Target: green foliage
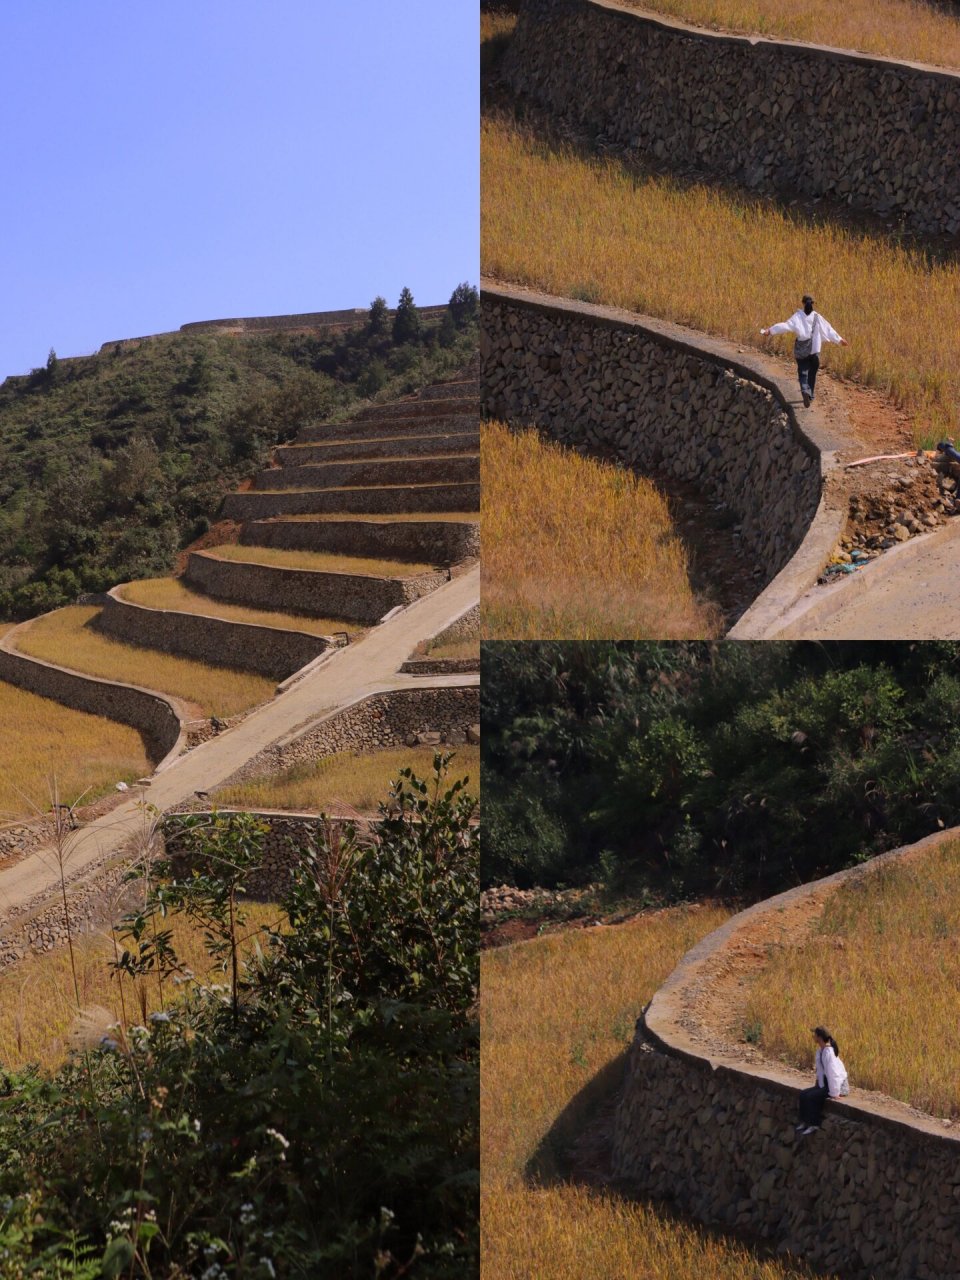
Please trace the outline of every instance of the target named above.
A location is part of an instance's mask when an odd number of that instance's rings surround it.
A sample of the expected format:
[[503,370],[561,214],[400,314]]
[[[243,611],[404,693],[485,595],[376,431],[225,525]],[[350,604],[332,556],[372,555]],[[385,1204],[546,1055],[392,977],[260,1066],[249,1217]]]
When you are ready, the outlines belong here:
[[[287,904],[291,930],[265,936],[234,991],[193,985],[186,997],[150,1017],[149,1026],[119,1032],[48,1080],[32,1072],[8,1080],[0,1102],[0,1214],[0,1241],[52,1260],[29,1276],[230,1277],[244,1280],[421,1275],[450,1280],[475,1272],[478,1262],[478,834],[471,820],[476,805],[459,783],[446,784],[448,757],[438,757],[432,783],[403,773],[369,838],[321,820],[298,868]],[[208,929],[208,949],[231,969],[231,899],[257,858],[261,835],[252,819],[217,818],[188,822],[178,843],[180,854],[148,896],[147,910],[126,924],[131,946],[120,964],[153,970],[170,982],[179,965],[162,925],[164,909],[186,905]],[[84,1260],[73,1270],[55,1268],[69,1246]]]
[[457,328],[462,328],[473,320],[477,318],[479,310],[479,291],[467,282],[463,282],[455,288],[448,302],[449,311]]
[[398,344],[418,341],[421,337],[422,325],[420,314],[414,302],[413,296],[408,287],[404,287],[401,292],[394,318],[392,332],[394,342]]
[[369,335],[381,335],[386,333],[388,326],[388,305],[385,298],[378,295],[370,304],[367,326]]
[[617,887],[649,885],[674,896],[705,892],[762,896],[960,821],[960,649],[955,642],[815,645],[803,642],[770,644],[485,645],[482,690],[483,770],[489,780],[485,883],[508,878],[521,885],[589,882],[598,879]]
[[162,335],[88,357],[64,360],[51,353],[46,366],[25,377],[10,377],[0,387],[0,619],[23,618],[74,601],[80,593],[101,591],[121,580],[169,573],[177,551],[215,518],[222,496],[264,462],[275,445],[292,439],[305,424],[347,415],[361,396],[406,394],[425,382],[443,379],[472,356],[478,339],[476,321],[457,333],[452,347],[434,343],[439,322],[431,320],[420,335],[421,318],[414,307],[411,320],[422,342],[395,344],[388,331],[367,325],[338,336],[286,333],[234,335],[202,331]]

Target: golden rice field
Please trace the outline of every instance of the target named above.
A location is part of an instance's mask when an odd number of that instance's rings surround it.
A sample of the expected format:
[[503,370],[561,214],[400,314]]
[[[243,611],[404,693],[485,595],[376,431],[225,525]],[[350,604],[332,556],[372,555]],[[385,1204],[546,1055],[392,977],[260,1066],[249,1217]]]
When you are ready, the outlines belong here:
[[[74,945],[81,1005],[87,1017],[78,1016],[68,950],[64,947],[49,953],[31,955],[0,975],[0,1059],[6,1069],[16,1069],[33,1062],[50,1071],[60,1065],[70,1049],[95,1045],[112,1022],[128,1026],[143,1025],[151,1012],[160,1008],[160,995],[156,978],[118,978],[108,966],[116,954],[111,937],[102,933],[82,936]],[[173,942],[180,960],[200,979],[219,981],[203,946],[201,931],[182,915],[170,915],[164,925],[173,929]],[[280,926],[284,915],[278,905],[246,903],[248,941],[244,950],[253,948],[252,934],[265,925]],[[183,989],[167,981],[164,1002],[168,1006]]]
[[429,642],[426,647],[424,656],[436,659],[459,659],[478,658],[480,653],[480,642],[478,638],[456,640]]
[[960,68],[960,20],[920,0],[805,0],[801,5],[792,0],[623,0],[626,6],[655,12],[711,28],[799,40],[907,60]]
[[425,563],[396,561],[320,552],[231,544],[208,549],[210,553],[224,559],[276,567],[392,577],[404,577],[431,570],[435,566]]
[[154,609],[171,610],[220,618],[232,621],[323,635],[336,631],[356,632],[357,625],[340,619],[325,619],[247,607],[220,601],[189,588],[180,579],[161,578],[142,580],[125,584],[119,593],[123,599]]
[[955,335],[960,328],[960,260],[933,261],[920,252],[869,234],[792,217],[772,204],[637,171],[612,158],[585,158],[567,146],[546,144],[502,119],[487,118],[481,128],[483,273],[560,295],[613,304],[678,322],[740,342],[789,354],[791,345],[784,337],[761,339],[758,330],[790,316],[803,292],[812,292],[824,314],[850,345],[825,347],[824,365],[832,371],[880,389],[913,415],[918,443],[930,444],[959,423],[960,365],[956,358]]
[[[724,910],[679,908],[624,926],[560,933],[481,955],[481,1280],[622,1280],[797,1280],[810,1274],[782,1261],[764,1261],[743,1246],[657,1214],[651,1207],[560,1181],[533,1182],[523,1172],[562,1113],[627,1048],[640,1010],[686,950],[726,918]],[[557,1135],[561,1145],[571,1139],[584,1116],[576,1106],[568,1112],[570,1125]]]
[[0,725],[5,730],[0,738],[0,825],[6,818],[46,810],[51,804],[50,786],[55,778],[60,800],[71,803],[86,791],[86,801],[93,801],[119,781],[131,782],[152,771],[141,736],[134,728],[66,707],[0,681]]
[[[376,812],[379,802],[386,798],[400,768],[412,767],[418,776],[428,781],[432,775],[434,754],[447,748],[421,747],[405,747],[366,753],[336,753],[310,765],[299,765],[273,776],[255,779],[215,792],[215,800],[220,806],[300,810],[337,810],[351,808],[364,812]],[[448,773],[449,782],[468,777],[468,792],[480,796],[480,755],[478,746],[466,745],[457,748]]]
[[88,674],[111,680],[139,685],[181,699],[199,708],[201,716],[226,718],[273,698],[275,682],[253,675],[119,642],[95,632],[85,625],[100,611],[96,606],[68,606],[37,618],[17,636],[17,646],[20,652]]
[[957,991],[960,986],[960,843],[929,852],[907,865],[879,869],[874,875],[839,889],[829,899],[811,937],[772,956],[750,993],[743,1023],[760,1034],[765,1053],[812,1071],[813,1045],[810,1027],[824,1024],[836,1038],[853,1086],[876,1089],[939,1116],[960,1116],[960,1021],[957,1016]]
[[541,439],[532,431],[513,433],[500,423],[483,424],[481,458],[484,585],[480,604],[484,638],[510,639],[695,638],[717,636],[723,627],[720,612],[696,600],[689,585],[685,551],[674,531],[665,499],[650,481],[610,464],[600,462]]

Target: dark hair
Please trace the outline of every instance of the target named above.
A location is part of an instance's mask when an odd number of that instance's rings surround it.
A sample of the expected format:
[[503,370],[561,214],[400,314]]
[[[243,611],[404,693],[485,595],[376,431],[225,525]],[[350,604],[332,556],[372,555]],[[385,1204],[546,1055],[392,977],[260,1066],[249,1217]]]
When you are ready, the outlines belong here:
[[813,1029],[813,1033],[821,1040],[829,1044],[838,1058],[840,1057],[837,1043],[827,1030],[823,1026],[819,1026]]

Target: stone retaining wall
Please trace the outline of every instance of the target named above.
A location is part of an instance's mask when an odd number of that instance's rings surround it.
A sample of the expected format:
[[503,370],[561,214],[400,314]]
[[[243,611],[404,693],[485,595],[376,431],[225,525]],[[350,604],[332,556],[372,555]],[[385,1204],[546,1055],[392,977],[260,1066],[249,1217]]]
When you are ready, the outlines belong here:
[[351,421],[355,424],[375,422],[388,422],[401,419],[417,422],[472,415],[475,422],[479,415],[479,405],[473,396],[452,396],[454,397],[422,400],[416,399],[401,400],[373,405],[359,411]]
[[363,489],[318,490],[265,493],[241,492],[226,494],[221,513],[222,517],[242,521],[265,519],[278,515],[341,514],[392,514],[479,510],[480,484],[403,485]]
[[275,452],[275,457],[282,466],[320,463],[367,458],[385,460],[392,457],[453,455],[470,451],[477,452],[479,448],[479,430],[454,434],[433,434],[425,436],[393,436],[386,439],[361,440],[336,444],[306,444],[279,446]]
[[476,430],[479,422],[479,410],[475,407],[468,412],[451,412],[429,417],[401,415],[386,416],[360,420],[356,419],[337,423],[322,423],[303,428],[298,434],[295,442],[302,444],[338,440],[367,439],[373,437],[380,439],[391,439],[409,436],[443,435]]
[[536,425],[557,439],[575,446],[600,447],[643,471],[690,483],[713,500],[725,503],[737,518],[742,548],[756,562],[758,587],[768,584],[798,548],[816,512],[821,492],[820,450],[800,430],[780,389],[744,364],[733,363],[640,321],[584,304],[534,302],[503,291],[485,288],[482,299],[485,415],[515,423]]
[[480,636],[480,607],[478,603],[467,610],[435,636],[430,638],[439,642],[451,642],[456,640],[471,639]]
[[428,658],[408,659],[400,667],[401,673],[420,676],[435,675],[463,674],[480,671],[480,658]]
[[811,1077],[768,1063],[756,1065],[730,1053],[712,1028],[699,1026],[695,999],[728,965],[730,949],[752,946],[750,928],[762,916],[774,915],[782,929],[788,929],[791,910],[807,920],[810,901],[821,902],[843,884],[870,876],[891,863],[915,859],[959,837],[957,828],[875,858],[870,862],[776,896],[733,917],[688,953],[645,1010],[627,1060],[624,1087],[615,1122],[613,1168],[628,1189],[673,1200],[682,1211],[711,1224],[737,1228],[848,1280],[954,1280],[960,1273],[960,1133],[945,1122],[921,1115],[904,1104],[858,1092],[855,1065],[850,1059],[852,1096],[827,1103],[822,1130],[805,1138],[796,1135],[797,1092]]
[[307,664],[329,647],[330,640],[307,633],[225,620],[210,616],[149,608],[125,600],[118,594],[123,588],[117,587],[107,596],[108,602],[93,625],[97,630],[126,642],[219,665],[257,673],[279,682]]
[[461,745],[468,740],[479,740],[479,685],[471,684],[386,691],[361,699],[247,761],[241,769],[220,785],[226,787],[248,779],[283,771],[295,765],[317,761],[328,755],[344,751],[371,751],[383,748],[416,744],[421,737],[436,735],[437,744]]
[[340,618],[371,624],[376,623],[393,608],[410,603],[449,580],[447,571],[434,571],[404,578],[384,578],[346,573],[311,571],[220,559],[210,553],[189,554],[184,581],[212,597],[254,607],[277,608],[310,616]]
[[160,695],[129,685],[111,682],[67,670],[40,660],[0,649],[0,679],[69,707],[127,724],[142,734],[152,764],[157,765],[178,746],[181,735],[181,722],[172,704]]
[[478,380],[467,379],[463,381],[432,385],[421,390],[420,395],[421,401],[430,400],[469,397],[479,398],[480,389]]
[[469,456],[426,457],[409,460],[392,459],[351,462],[334,462],[301,466],[289,465],[266,469],[258,473],[254,486],[257,490],[272,490],[288,488],[315,488],[413,483],[459,483],[477,480],[479,476],[479,455]]
[[445,521],[376,522],[372,521],[304,521],[259,521],[245,524],[240,536],[241,544],[287,549],[308,550],[416,561],[447,566],[478,556],[480,552],[480,523]]
[[960,74],[806,45],[715,33],[621,9],[606,0],[525,0],[500,72],[515,91],[577,127],[586,127],[659,162],[687,169],[691,162],[761,192],[823,197],[884,217],[896,216],[913,231],[954,235],[960,230],[960,171],[955,142],[960,133]]

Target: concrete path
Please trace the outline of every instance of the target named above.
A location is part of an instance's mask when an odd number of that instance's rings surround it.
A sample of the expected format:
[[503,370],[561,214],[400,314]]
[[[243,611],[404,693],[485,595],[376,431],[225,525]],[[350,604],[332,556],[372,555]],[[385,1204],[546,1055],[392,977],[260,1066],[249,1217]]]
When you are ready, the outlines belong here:
[[[163,812],[192,797],[197,790],[211,790],[267,746],[358,698],[385,689],[477,684],[480,676],[416,677],[398,675],[398,668],[421,640],[433,636],[480,599],[480,570],[478,566],[409,606],[354,645],[337,650],[270,702],[255,710],[237,726],[163,766],[144,793],[144,798]],[[136,837],[143,824],[138,795],[84,829],[72,846],[68,866],[69,878],[73,881],[115,854]],[[58,869],[48,851],[37,850],[15,865],[0,871],[0,926],[58,889]]]
[[960,639],[960,520],[935,533],[915,538],[889,551],[854,574],[833,585],[811,589],[765,633],[766,639]]

